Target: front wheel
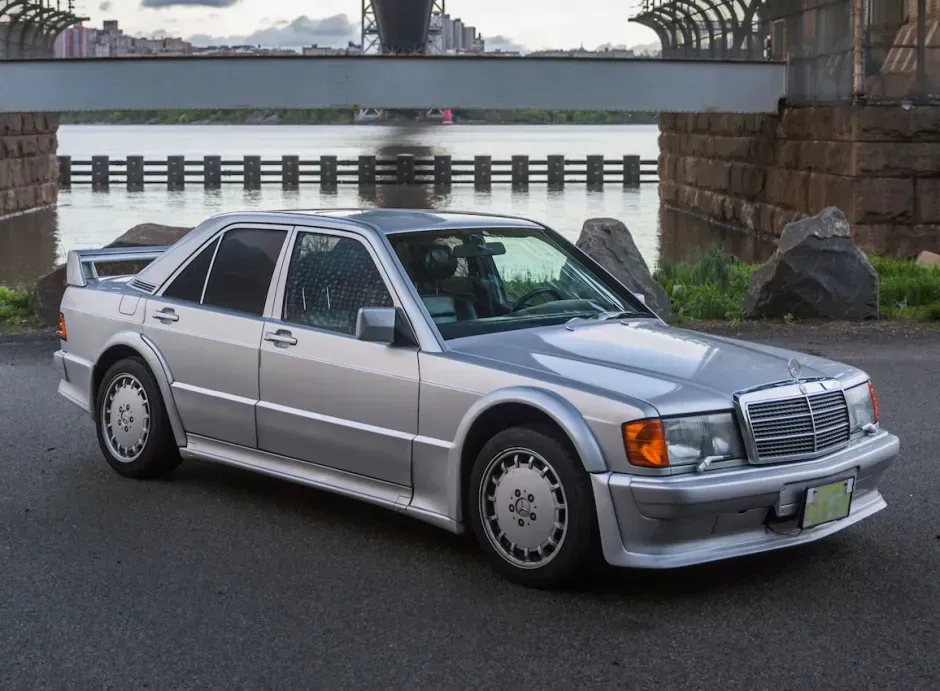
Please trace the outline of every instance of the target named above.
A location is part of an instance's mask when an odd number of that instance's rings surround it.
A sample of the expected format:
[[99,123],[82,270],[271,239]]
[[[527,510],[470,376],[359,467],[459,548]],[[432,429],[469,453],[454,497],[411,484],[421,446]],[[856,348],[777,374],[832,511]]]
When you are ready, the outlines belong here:
[[115,362],[105,373],[96,400],[96,423],[99,445],[110,466],[122,476],[135,478],[151,478],[165,475],[173,471],[181,462],[157,382],[144,362],[138,358],[131,357]]
[[483,448],[477,458],[471,474],[469,510],[471,525],[477,540],[495,568],[509,580],[532,587],[553,587],[569,584],[585,573],[597,556],[597,518],[589,478],[580,461],[570,450],[558,433],[548,427],[517,427],[498,433]]

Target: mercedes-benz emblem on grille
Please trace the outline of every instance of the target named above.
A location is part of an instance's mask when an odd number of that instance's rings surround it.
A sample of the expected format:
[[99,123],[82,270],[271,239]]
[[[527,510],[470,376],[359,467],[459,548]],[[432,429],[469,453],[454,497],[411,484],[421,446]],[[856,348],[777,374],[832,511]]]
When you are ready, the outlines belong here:
[[799,379],[801,372],[801,366],[797,359],[793,358],[788,361],[788,370],[791,376],[795,381],[799,381]]

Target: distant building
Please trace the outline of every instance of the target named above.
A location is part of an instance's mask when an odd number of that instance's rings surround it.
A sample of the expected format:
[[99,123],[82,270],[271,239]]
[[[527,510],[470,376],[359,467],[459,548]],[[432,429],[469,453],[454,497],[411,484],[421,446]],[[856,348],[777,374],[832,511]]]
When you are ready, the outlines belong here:
[[485,41],[479,36],[475,27],[464,24],[460,18],[452,19],[449,15],[445,14],[440,17],[440,32],[434,36],[434,44],[432,52],[449,54],[480,53],[485,52]]
[[606,58],[615,59],[632,58],[636,57],[634,51],[630,49],[613,49],[609,48],[597,51],[589,51],[582,47],[578,49],[568,50],[561,50],[557,49],[537,51],[529,53],[529,57],[569,57],[592,58]]

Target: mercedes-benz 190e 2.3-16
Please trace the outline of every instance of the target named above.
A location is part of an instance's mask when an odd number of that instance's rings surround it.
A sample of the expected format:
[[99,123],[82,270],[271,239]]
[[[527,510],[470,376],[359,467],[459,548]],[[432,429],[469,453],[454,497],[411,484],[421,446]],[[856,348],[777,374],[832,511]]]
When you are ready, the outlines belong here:
[[[553,586],[578,576],[597,554],[616,566],[644,568],[676,567],[797,545],[842,530],[886,507],[877,482],[899,451],[899,439],[880,428],[877,398],[868,374],[854,367],[812,356],[671,327],[588,256],[547,226],[524,219],[422,210],[337,210],[227,213],[206,220],[168,248],[70,251],[60,321],[59,392],[92,415],[103,455],[118,474],[141,478],[168,474],[185,458],[235,465],[379,504],[458,533],[470,530],[496,569],[510,579],[533,586]],[[153,260],[135,275],[104,277],[105,263]]]

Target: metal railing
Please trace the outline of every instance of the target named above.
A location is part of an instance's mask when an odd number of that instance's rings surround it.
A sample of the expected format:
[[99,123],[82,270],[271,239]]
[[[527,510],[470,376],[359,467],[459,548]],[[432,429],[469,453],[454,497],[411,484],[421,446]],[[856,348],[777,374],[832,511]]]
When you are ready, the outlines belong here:
[[288,155],[275,160],[249,154],[238,160],[208,155],[200,159],[187,159],[183,156],[169,156],[165,159],[151,159],[140,156],[127,156],[124,160],[95,155],[88,161],[59,155],[59,184],[64,190],[78,185],[91,185],[94,189],[105,190],[116,183],[133,191],[155,184],[170,189],[182,189],[189,185],[200,185],[208,189],[216,189],[227,184],[236,184],[248,189],[259,189],[266,184],[277,184],[288,190],[311,184],[329,187],[346,184],[371,185],[432,185],[473,184],[478,187],[488,187],[494,184],[510,184],[517,187],[533,184],[546,184],[553,187],[581,183],[594,187],[618,183],[626,187],[658,182],[658,160],[643,160],[634,154],[610,159],[598,154],[575,160],[558,155],[540,159],[521,154],[502,161],[483,155],[462,159],[441,155],[430,158],[417,158],[406,153],[393,158],[361,156],[356,159],[342,159],[328,154],[312,160]]

